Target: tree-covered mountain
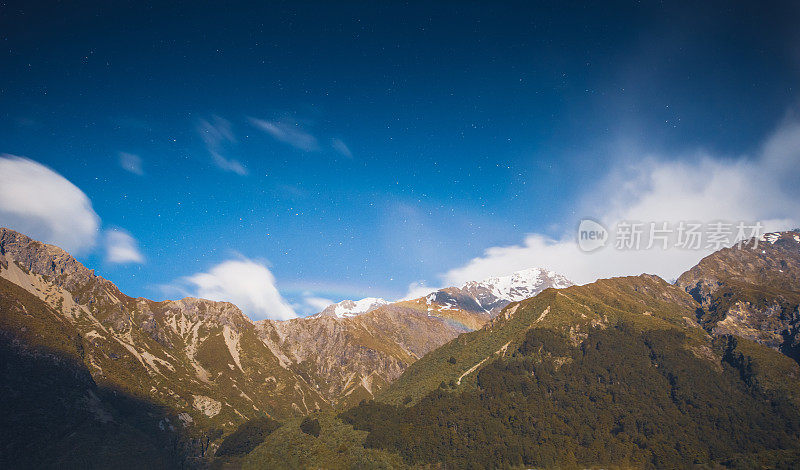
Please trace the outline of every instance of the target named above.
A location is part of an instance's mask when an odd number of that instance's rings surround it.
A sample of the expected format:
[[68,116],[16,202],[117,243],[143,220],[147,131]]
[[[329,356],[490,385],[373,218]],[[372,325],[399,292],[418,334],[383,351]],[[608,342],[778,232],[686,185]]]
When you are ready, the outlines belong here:
[[800,244],[798,234],[789,232],[766,235],[757,251],[750,245],[726,249],[709,256],[672,285],[654,276],[616,278],[558,290],[549,288],[535,297],[506,306],[497,318],[480,330],[462,335],[416,362],[372,402],[364,402],[340,415],[343,421],[368,432],[363,445],[399,454],[407,465],[443,464],[452,468],[521,467],[568,468],[594,466],[681,468],[696,466],[761,467],[792,467],[800,463],[799,370],[792,347],[797,314]]

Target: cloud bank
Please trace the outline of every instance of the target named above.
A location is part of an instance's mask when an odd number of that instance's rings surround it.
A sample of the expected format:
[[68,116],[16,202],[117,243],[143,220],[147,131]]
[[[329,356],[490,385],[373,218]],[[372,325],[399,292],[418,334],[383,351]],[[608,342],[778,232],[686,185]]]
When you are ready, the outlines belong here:
[[229,260],[212,267],[209,271],[196,274],[185,278],[185,282],[191,285],[196,297],[219,301],[227,301],[236,305],[253,320],[269,319],[278,320],[285,320],[297,317],[295,311],[281,295],[276,286],[274,276],[264,264],[244,258],[235,260]]
[[[583,205],[588,209],[583,215],[598,220],[612,232],[619,221],[668,222],[673,228],[681,221],[715,222],[720,220],[762,222],[766,231],[785,230],[800,226],[800,208],[797,183],[800,179],[800,122],[788,119],[765,141],[755,155],[729,159],[702,152],[676,159],[652,155],[614,167]],[[487,248],[482,255],[441,274],[438,279],[443,286],[460,285],[468,281],[504,274],[534,266],[543,266],[561,273],[578,283],[588,283],[600,278],[651,273],[672,281],[714,249],[689,250],[671,247],[665,250],[658,246],[645,250],[619,250],[610,245],[592,254],[581,251],[576,243],[577,219],[574,227],[556,239],[537,233],[528,234],[519,244]],[[426,288],[416,283],[409,287],[409,296],[424,292]]]
[[76,186],[59,174],[47,167],[24,157],[2,154],[0,158],[0,226],[11,228],[41,241],[54,244],[74,254],[84,254],[95,245],[100,219],[93,209],[90,199]]
[[417,281],[409,284],[406,295],[400,300],[411,300],[420,298],[438,290],[441,288],[447,286],[434,287],[426,285],[425,281]]

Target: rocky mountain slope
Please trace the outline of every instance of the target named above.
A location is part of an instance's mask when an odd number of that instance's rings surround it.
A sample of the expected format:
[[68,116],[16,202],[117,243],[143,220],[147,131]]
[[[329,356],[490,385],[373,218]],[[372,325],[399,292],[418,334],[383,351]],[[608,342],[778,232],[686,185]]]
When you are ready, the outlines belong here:
[[783,352],[796,360],[800,359],[800,338],[798,330],[800,326],[800,233],[796,232],[767,233],[758,240],[751,240],[748,244],[722,249],[706,257],[697,265],[679,277],[676,284],[691,294],[699,304],[697,314],[699,322],[713,335],[734,335],[752,340]]
[[0,400],[3,404],[0,423],[4,438],[0,448],[0,468],[80,468],[91,462],[98,467],[110,467],[123,462],[120,468],[133,468],[132,461],[135,455],[140,465],[152,468],[175,468],[184,461],[184,456],[198,453],[190,436],[184,438],[166,426],[181,423],[176,413],[169,413],[148,401],[143,401],[117,390],[104,387],[94,380],[84,361],[88,345],[79,331],[69,320],[38,297],[5,279],[0,278]]
[[264,321],[256,322],[260,337],[273,351],[326,397],[331,405],[341,408],[369,398],[399,376],[407,367],[425,354],[469,329],[458,323],[445,321],[440,317],[428,315],[426,311],[403,302],[384,306],[361,315],[341,318],[328,316],[300,318],[287,321]]

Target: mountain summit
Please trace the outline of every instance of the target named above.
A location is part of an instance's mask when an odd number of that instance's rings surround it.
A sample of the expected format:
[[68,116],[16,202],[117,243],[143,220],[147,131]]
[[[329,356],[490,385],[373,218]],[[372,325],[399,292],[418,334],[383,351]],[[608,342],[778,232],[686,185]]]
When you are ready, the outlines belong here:
[[442,289],[426,296],[425,300],[431,309],[458,309],[480,313],[493,317],[508,304],[529,298],[548,288],[564,288],[575,284],[562,275],[540,267],[533,267],[504,276],[492,277],[479,281],[470,281],[459,287],[451,287]]
[[508,300],[512,302],[527,299],[548,287],[565,288],[574,284],[564,276],[543,268],[536,267],[523,270],[504,276],[488,278],[482,281],[469,281],[460,288],[464,291],[472,293],[478,302],[486,305],[496,299]]
[[339,318],[344,318],[356,316],[369,312],[390,303],[390,302],[381,298],[369,297],[357,301],[349,300],[344,300],[340,302],[332,304],[327,307],[321,312],[314,316],[333,316]]

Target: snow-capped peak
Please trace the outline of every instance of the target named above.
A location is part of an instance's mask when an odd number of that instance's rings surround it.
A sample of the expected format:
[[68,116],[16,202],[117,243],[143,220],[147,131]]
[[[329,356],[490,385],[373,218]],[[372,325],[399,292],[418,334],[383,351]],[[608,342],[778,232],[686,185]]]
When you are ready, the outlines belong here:
[[390,303],[390,302],[381,298],[369,297],[359,300],[345,300],[338,303],[332,304],[324,309],[319,315],[324,316],[334,316],[338,318],[344,318],[357,316],[368,312]]
[[488,289],[495,298],[511,301],[519,301],[531,297],[545,288],[550,287],[559,288],[570,287],[573,283],[563,276],[553,271],[536,267],[515,272],[505,276],[490,277],[482,281],[469,281],[460,288],[464,290],[474,290],[482,288]]
[[530,268],[506,275],[492,277],[479,281],[471,281],[464,284],[460,287],[443,288],[424,297],[429,312],[435,310],[464,310],[494,315],[511,302],[520,301],[533,297],[548,288],[564,288],[573,285],[572,281],[553,271],[542,268]]

